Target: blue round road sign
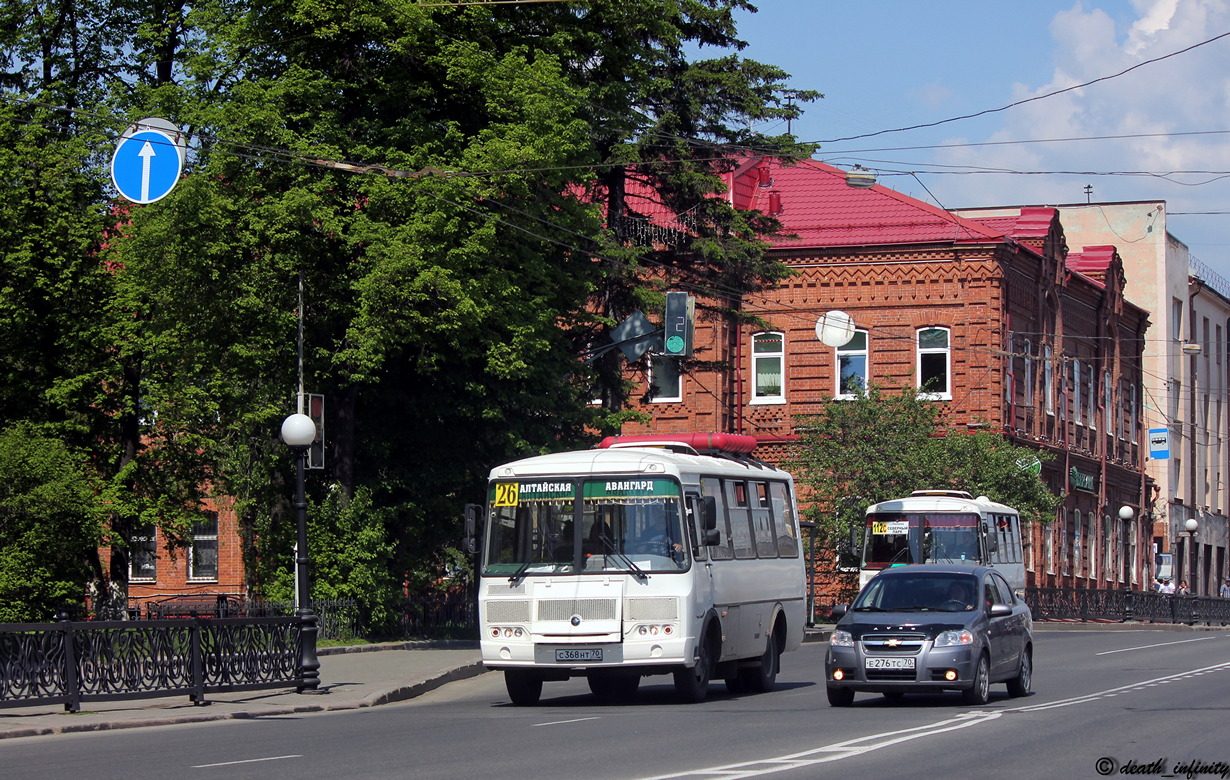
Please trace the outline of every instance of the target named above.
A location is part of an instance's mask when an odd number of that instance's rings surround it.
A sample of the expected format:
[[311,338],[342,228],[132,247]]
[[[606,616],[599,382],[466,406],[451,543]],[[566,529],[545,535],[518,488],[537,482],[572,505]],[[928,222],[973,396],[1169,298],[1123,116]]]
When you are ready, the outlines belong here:
[[142,204],[154,202],[169,194],[182,173],[182,157],[172,137],[160,131],[147,129],[122,139],[117,146],[111,165],[112,180],[119,193],[128,200]]

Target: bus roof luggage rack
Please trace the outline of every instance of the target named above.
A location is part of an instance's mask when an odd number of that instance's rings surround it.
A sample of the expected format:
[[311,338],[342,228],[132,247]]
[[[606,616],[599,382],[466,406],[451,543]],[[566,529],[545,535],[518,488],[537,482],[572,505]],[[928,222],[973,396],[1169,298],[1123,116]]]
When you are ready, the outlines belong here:
[[943,489],[924,489],[920,490],[915,490],[910,493],[911,497],[947,497],[967,499],[973,500],[973,496],[967,491]]

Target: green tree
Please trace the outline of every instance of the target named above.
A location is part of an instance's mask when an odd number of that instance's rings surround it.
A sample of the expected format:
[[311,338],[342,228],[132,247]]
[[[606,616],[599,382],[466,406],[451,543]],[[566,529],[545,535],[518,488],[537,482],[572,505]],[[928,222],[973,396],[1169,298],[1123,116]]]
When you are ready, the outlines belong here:
[[100,505],[84,459],[72,453],[60,440],[40,434],[34,425],[20,424],[0,430],[0,622],[35,622],[52,620],[60,610],[79,604],[94,573],[90,565],[101,540]]
[[1049,523],[1062,498],[1053,494],[1039,476],[1021,466],[1034,460],[1050,460],[1048,453],[1011,444],[1001,436],[982,430],[972,433],[944,425],[942,407],[908,386],[890,391],[870,383],[865,394],[850,400],[827,400],[817,414],[799,416],[796,421],[800,435],[788,465],[802,484],[808,518],[816,523],[818,543],[831,554],[844,551],[852,529],[862,528],[864,511],[869,504],[907,496],[915,489],[960,489],[1012,506],[1022,513],[1023,526]]
[[[577,444],[618,425],[623,388],[614,358],[595,368],[578,359],[626,313],[655,305],[668,285],[731,300],[785,273],[757,238],[775,225],[762,215],[738,213],[720,198],[720,173],[743,151],[802,155],[808,148],[745,129],[754,121],[795,117],[800,109],[780,102],[785,73],[738,57],[733,14],[746,0],[695,0],[429,8],[411,0],[360,0],[338,5],[306,0],[38,3],[22,0],[7,7],[0,39],[14,55],[0,81],[10,107],[0,131],[29,138],[0,163],[17,172],[41,151],[77,176],[71,204],[57,190],[55,219],[43,218],[54,254],[32,251],[21,277],[30,294],[0,311],[17,325],[30,299],[44,302],[47,339],[67,332],[56,360],[23,342],[9,365],[13,398],[42,398],[21,414],[70,427],[102,480],[114,545],[109,578],[119,607],[126,591],[126,540],[136,526],[156,522],[171,539],[184,543],[201,501],[210,490],[236,497],[254,587],[266,566],[290,569],[289,455],[276,436],[298,384],[296,338],[303,326],[305,387],[326,396],[326,474],[309,474],[314,510],[358,524],[370,560],[382,560],[392,542],[397,571],[434,567],[493,462]],[[143,207],[107,201],[105,163],[116,136],[131,120],[162,115],[184,128],[189,147],[187,174],[168,197]],[[687,222],[666,244],[636,237],[649,208],[626,197],[629,176]],[[320,593],[343,592],[356,569],[320,560],[314,585]],[[6,260],[25,216],[16,212],[4,227]],[[29,116],[37,105],[52,106],[60,124]],[[721,52],[712,60],[689,56],[697,46]],[[71,309],[57,303],[66,291],[77,296]],[[64,279],[60,290],[43,288],[45,278]],[[35,136],[51,126],[56,144]],[[27,201],[43,205],[31,182]],[[601,395],[612,412],[589,403]]]

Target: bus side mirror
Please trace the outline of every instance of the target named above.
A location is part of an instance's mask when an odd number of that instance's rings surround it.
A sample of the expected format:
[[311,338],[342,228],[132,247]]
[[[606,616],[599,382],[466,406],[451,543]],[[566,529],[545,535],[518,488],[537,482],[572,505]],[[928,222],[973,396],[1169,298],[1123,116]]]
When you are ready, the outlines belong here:
[[703,496],[699,505],[701,513],[700,524],[701,529],[707,532],[716,529],[717,512],[716,505],[716,498],[712,496]]
[[469,554],[476,554],[478,550],[476,539],[476,532],[478,521],[482,511],[482,506],[477,504],[466,504],[464,511],[464,522],[465,536],[463,540],[463,551]]
[[712,496],[703,496],[699,504],[700,520],[700,527],[702,531],[702,537],[701,542],[703,546],[716,546],[721,544],[720,531],[717,530],[717,511],[716,498]]

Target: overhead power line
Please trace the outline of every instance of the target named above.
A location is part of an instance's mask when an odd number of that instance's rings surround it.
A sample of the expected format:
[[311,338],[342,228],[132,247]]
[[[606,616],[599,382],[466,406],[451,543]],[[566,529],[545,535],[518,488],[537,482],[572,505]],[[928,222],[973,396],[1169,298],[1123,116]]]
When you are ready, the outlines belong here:
[[1137,69],[1180,55],[1230,36],[1230,31],[1181,49],[1149,60],[1138,63],[1119,72],[1044,94],[1016,101],[997,108],[988,109],[973,113],[900,128],[882,130],[868,133],[813,142],[820,144],[835,143],[873,137],[893,133],[932,127],[1000,112],[1025,104],[1049,98],[1123,76]]

